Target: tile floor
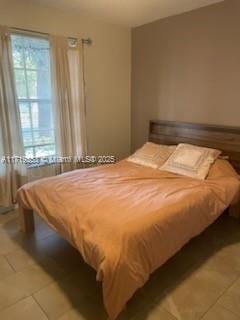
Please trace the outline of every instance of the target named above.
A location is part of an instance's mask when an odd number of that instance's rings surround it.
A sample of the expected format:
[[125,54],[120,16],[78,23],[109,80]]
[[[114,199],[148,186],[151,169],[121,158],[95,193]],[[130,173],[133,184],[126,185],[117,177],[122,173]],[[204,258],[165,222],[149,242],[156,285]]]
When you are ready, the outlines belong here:
[[[85,264],[76,250],[47,227],[37,216],[35,235],[27,236],[19,231],[17,212],[10,212],[0,216],[0,320],[48,320],[106,320],[107,317],[103,307],[101,293],[101,285],[95,281],[95,272]],[[240,222],[225,214],[201,235],[192,241],[173,258],[153,274],[145,286],[136,293],[120,316],[118,320],[199,320],[240,320]]]

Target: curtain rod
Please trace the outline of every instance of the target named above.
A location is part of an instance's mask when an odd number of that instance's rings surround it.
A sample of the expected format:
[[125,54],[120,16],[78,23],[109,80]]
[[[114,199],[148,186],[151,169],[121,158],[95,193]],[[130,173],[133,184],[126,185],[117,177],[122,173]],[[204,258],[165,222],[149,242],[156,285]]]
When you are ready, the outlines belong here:
[[[11,27],[11,29],[19,32],[25,32],[38,34],[43,36],[47,36],[47,37],[51,34],[47,33],[41,32],[33,30],[21,28]],[[83,44],[91,45],[92,43],[92,39],[90,38],[82,38],[81,40]],[[77,38],[73,37],[67,37],[70,39],[77,40]]]

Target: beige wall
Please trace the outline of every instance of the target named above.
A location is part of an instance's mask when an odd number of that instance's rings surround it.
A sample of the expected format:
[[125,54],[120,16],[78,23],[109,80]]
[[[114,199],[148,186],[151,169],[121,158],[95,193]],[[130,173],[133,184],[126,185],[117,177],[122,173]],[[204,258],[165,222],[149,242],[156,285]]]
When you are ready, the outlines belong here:
[[132,144],[134,149],[147,140],[148,130],[148,123],[150,119],[157,119],[231,125],[240,126],[240,0],[226,0],[221,3],[162,20],[133,29],[132,34]]
[[120,158],[122,158],[129,154],[130,146],[130,35],[130,29],[108,24],[80,16],[72,12],[68,12],[31,4],[31,0],[0,0],[0,24],[15,27],[27,28],[49,33],[77,37],[86,37],[90,36],[93,40],[93,45],[86,48],[85,66],[86,74],[87,98],[87,121],[89,152],[92,154],[113,154]]

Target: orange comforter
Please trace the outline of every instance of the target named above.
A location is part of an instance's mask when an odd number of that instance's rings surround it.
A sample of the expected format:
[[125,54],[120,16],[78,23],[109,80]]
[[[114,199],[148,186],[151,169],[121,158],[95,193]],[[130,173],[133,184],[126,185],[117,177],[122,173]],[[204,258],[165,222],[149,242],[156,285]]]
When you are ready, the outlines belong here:
[[97,280],[102,280],[104,303],[110,319],[115,319],[136,290],[142,286],[148,279],[150,274],[172,256],[186,243],[193,237],[201,232],[216,219],[233,200],[239,190],[239,181],[236,174],[227,161],[217,160],[210,172],[208,179],[204,181],[180,176],[123,161],[117,164],[88,169],[78,170],[24,185],[18,192],[18,200],[24,207],[33,209],[54,229],[78,249],[86,262],[97,271]]

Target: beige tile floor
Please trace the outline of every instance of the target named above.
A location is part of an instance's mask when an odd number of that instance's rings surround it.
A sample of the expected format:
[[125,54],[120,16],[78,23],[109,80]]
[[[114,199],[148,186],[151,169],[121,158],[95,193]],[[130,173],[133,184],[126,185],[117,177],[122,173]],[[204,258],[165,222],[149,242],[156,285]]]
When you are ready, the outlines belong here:
[[[102,304],[101,285],[95,281],[95,272],[84,263],[79,253],[46,226],[37,216],[35,235],[27,236],[19,231],[17,212],[10,212],[4,215],[0,215],[0,320],[16,320],[20,319],[29,320],[106,320],[107,317]],[[192,241],[173,258],[153,274],[145,286],[136,293],[120,316],[118,320],[199,320],[240,320],[240,223],[224,214],[219,220],[201,235]]]

